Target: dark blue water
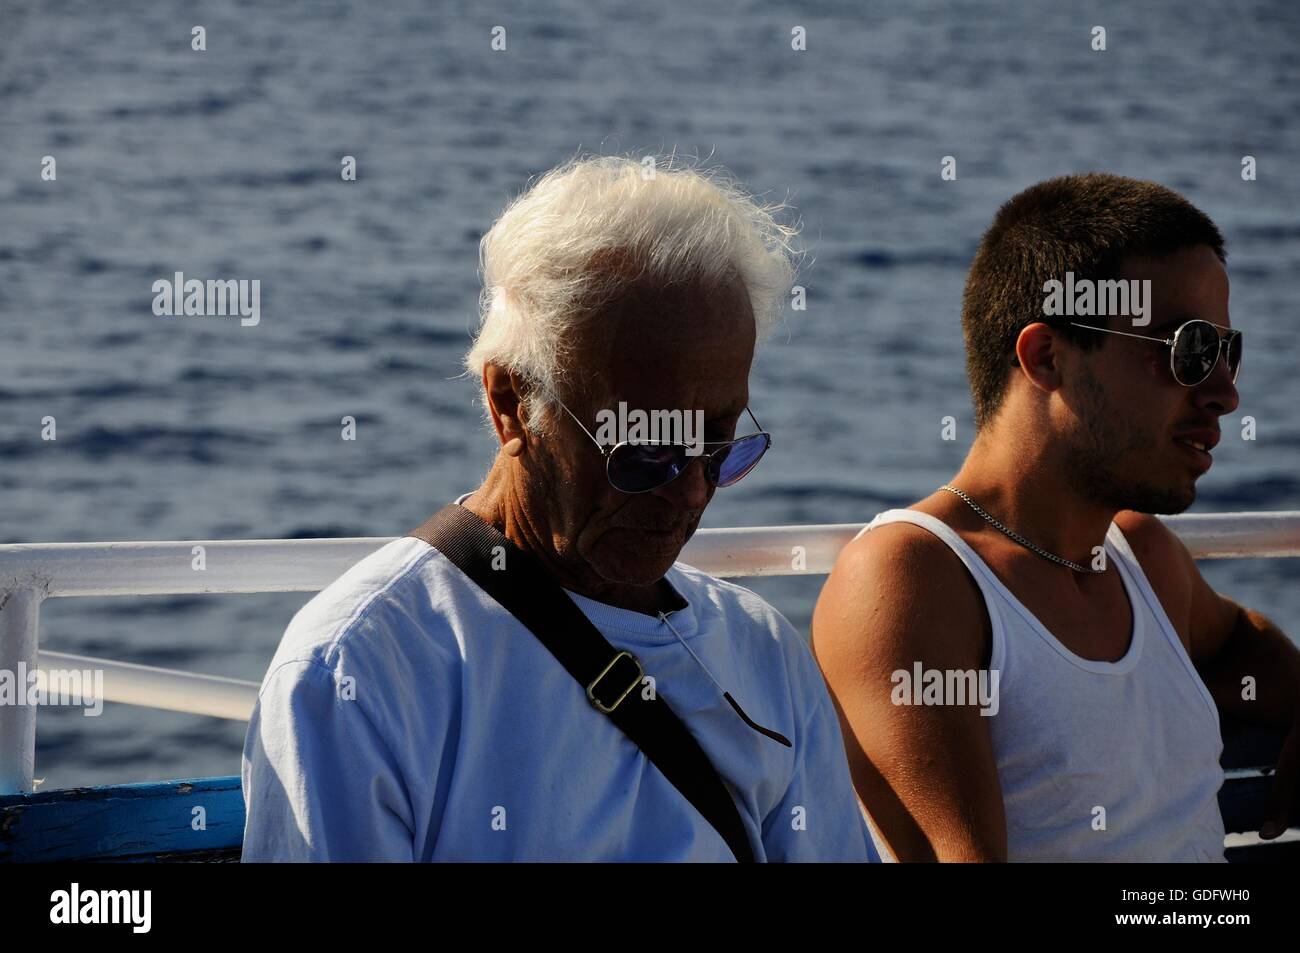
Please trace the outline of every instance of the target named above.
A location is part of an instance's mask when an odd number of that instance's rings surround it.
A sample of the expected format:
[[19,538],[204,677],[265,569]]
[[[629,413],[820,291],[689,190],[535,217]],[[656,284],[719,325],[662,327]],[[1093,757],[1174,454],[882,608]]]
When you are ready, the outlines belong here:
[[[14,542],[400,534],[480,478],[494,451],[458,366],[476,319],[476,242],[524,180],[576,153],[684,150],[724,163],[754,189],[798,206],[809,248],[807,312],[793,314],[754,367],[752,407],[775,436],[774,451],[750,479],[714,499],[705,526],[856,521],[927,494],[957,469],[972,432],[958,321],[963,273],[996,205],[1035,180],[1092,168],[1157,179],[1181,190],[1219,222],[1229,241],[1233,318],[1248,340],[1239,413],[1258,419],[1258,440],[1242,442],[1233,417],[1193,512],[1300,509],[1300,417],[1295,345],[1300,193],[1300,9],[1293,3],[1100,3],[1085,11],[1049,3],[817,4],[798,14],[764,3],[493,4],[148,2],[0,5],[0,541]],[[300,595],[51,600],[44,609],[42,643],[48,648],[258,680]],[[101,718],[42,711],[36,770],[50,786],[237,772],[243,724],[112,705]],[[176,272],[261,280],[262,324],[153,316],[151,283]],[[1205,564],[1213,583],[1300,633],[1300,563],[1284,559]],[[759,582],[754,585],[805,628],[819,578]],[[340,182],[339,158],[357,156],[359,181]],[[808,52],[790,51],[791,25],[807,27]],[[195,22],[208,28],[208,52],[189,50]],[[338,439],[342,415],[358,419],[356,443]],[[507,27],[507,53],[489,50],[491,27]],[[1259,181],[1240,180],[1244,154],[1258,157]],[[958,159],[958,181],[939,180],[942,156]],[[57,157],[57,182],[39,180],[43,155]],[[1107,28],[1107,52],[1090,51],[1090,28]],[[958,419],[958,441],[939,439],[944,415]],[[40,419],[57,418],[58,441],[40,440]]]

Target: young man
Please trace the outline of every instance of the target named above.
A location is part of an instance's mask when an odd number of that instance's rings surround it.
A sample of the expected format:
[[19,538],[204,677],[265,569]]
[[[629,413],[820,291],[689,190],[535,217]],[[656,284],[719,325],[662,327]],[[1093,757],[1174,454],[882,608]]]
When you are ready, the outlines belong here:
[[1242,336],[1230,326],[1223,240],[1214,224],[1178,194],[1153,183],[1094,173],[1036,184],[1004,205],[985,235],[967,280],[962,318],[978,433],[966,461],[951,482],[908,508],[881,513],[842,553],[813,614],[813,646],[840,708],[856,788],[888,850],[899,860],[1222,860],[1224,831],[1218,805],[1221,712],[1283,725],[1292,731],[1279,768],[1276,810],[1261,836],[1281,833],[1294,794],[1300,654],[1274,624],[1209,588],[1180,541],[1154,515],[1185,511],[1220,439],[1219,419],[1236,409]]

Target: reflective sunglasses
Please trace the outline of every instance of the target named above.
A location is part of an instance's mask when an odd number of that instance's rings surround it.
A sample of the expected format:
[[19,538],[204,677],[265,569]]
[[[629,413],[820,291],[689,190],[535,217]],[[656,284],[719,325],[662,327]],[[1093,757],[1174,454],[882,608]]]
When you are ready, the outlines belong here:
[[[1241,365],[1243,342],[1241,331],[1216,325],[1203,319],[1192,319],[1178,326],[1172,338],[1163,339],[1070,322],[1073,326],[1155,342],[1170,347],[1170,364],[1175,380],[1183,386],[1192,387],[1204,382],[1213,371],[1222,354],[1233,383],[1237,380]],[[1221,338],[1219,330],[1227,332]]]
[[[606,460],[607,479],[614,488],[628,494],[644,493],[661,487],[671,482],[683,473],[697,457],[688,454],[688,445],[651,441],[633,443],[625,441],[611,447],[604,447],[557,396],[560,405],[596,445]],[[703,452],[697,456],[705,458],[706,478],[718,487],[728,487],[738,482],[754,468],[771,446],[771,438],[747,407],[747,412],[760,432],[730,441],[703,443]]]

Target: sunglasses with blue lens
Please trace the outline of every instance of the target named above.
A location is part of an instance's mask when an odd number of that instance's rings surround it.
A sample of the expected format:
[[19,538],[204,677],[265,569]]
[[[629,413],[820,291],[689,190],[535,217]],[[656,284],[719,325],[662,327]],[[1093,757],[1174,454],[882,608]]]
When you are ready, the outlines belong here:
[[729,441],[702,443],[702,453],[692,455],[688,445],[652,441],[636,442],[624,441],[612,447],[603,446],[557,396],[556,401],[593,442],[605,458],[607,479],[614,488],[624,493],[632,494],[648,492],[666,485],[682,474],[699,455],[705,458],[706,478],[718,487],[728,487],[738,482],[756,466],[771,445],[771,435],[766,433],[747,406],[746,411],[760,432]]

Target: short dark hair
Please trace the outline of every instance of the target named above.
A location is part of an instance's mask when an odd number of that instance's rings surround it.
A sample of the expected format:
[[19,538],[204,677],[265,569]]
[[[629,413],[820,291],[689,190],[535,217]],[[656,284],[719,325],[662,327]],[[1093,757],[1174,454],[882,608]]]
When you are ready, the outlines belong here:
[[[1100,173],[1056,177],[1027,188],[1002,205],[982,239],[964,286],[962,318],[967,368],[978,429],[991,419],[1005,396],[1017,336],[1025,326],[1036,321],[1056,322],[1043,317],[1044,285],[1050,279],[1063,280],[1068,270],[1078,279],[1102,280],[1116,278],[1126,259],[1133,257],[1158,257],[1199,245],[1208,245],[1222,261],[1226,261],[1222,235],[1212,220],[1173,190],[1153,182]],[[1062,322],[1072,342],[1085,349],[1099,346],[1104,335],[1082,332]],[[1079,318],[1081,323],[1104,324],[1104,318]]]

